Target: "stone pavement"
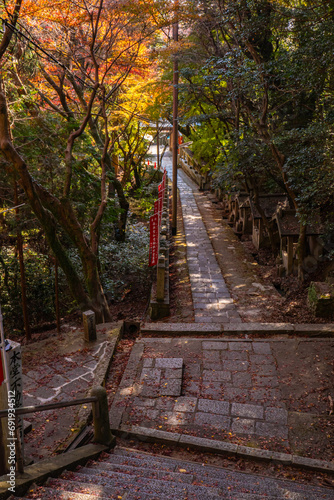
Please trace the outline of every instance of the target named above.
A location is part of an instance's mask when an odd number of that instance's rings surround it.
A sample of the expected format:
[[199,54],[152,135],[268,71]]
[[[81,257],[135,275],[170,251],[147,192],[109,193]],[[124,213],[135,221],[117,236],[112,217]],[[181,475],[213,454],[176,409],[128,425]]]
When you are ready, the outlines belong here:
[[[246,251],[243,245],[230,227],[222,219],[222,215],[216,204],[212,203],[209,192],[200,192],[197,185],[180,169],[178,169],[178,189],[182,207],[182,222],[178,219],[177,236],[174,241],[175,252],[183,251],[183,231],[186,239],[187,265],[183,265],[182,259],[174,266],[176,274],[181,276],[183,284],[185,274],[190,277],[190,285],[195,315],[195,322],[206,324],[237,325],[241,322],[285,322],[284,318],[279,312],[284,299],[273,286],[262,280],[261,276],[258,270],[258,265]],[[170,152],[166,152],[163,161],[163,166],[167,169],[169,177],[172,178],[172,160]],[[179,314],[179,321],[192,321],[184,314]],[[152,147],[152,159],[155,159],[156,148]],[[174,321],[171,317],[163,321]]]
[[[201,215],[199,211],[195,200],[194,193],[198,188],[196,184],[191,180],[187,176],[180,168],[178,171],[178,186],[182,207],[182,211],[187,247],[187,260],[188,264],[196,323],[217,323],[224,324],[241,322],[241,318],[234,304],[216,259],[215,254]],[[163,160],[163,165],[166,169],[170,178],[172,179],[172,166],[170,153],[166,153]]]
[[[44,340],[23,346],[22,351],[23,386],[23,406],[39,405],[72,400],[78,398],[88,397],[92,388],[101,385],[106,378],[113,353],[121,332],[121,323],[97,325],[97,340],[90,343],[85,342],[83,330],[79,328],[73,328],[70,332]],[[24,420],[32,422],[32,431],[25,436],[25,457],[37,460],[50,456],[57,447],[63,449],[73,440],[81,427],[85,425],[91,411],[90,405],[72,407],[26,415]]]
[[[300,397],[304,389],[303,381],[305,356],[300,364],[298,357],[312,348],[316,350],[319,362],[314,368],[315,373],[307,381],[305,393],[318,390],[320,380],[332,388],[330,358],[326,356],[333,350],[334,344],[331,339],[312,341],[300,338],[298,346],[303,345],[300,351],[293,339],[278,339],[259,340],[168,338],[146,338],[136,342],[113,403],[110,415],[111,424],[114,429],[129,431],[134,427],[139,426],[241,444],[257,448],[263,448],[287,453],[312,454],[317,458],[332,458],[333,441],[330,418],[326,421],[326,411],[321,416],[320,426],[312,412],[313,402],[306,408],[292,398],[290,373],[287,368],[289,359],[301,388]],[[304,437],[311,427],[313,438],[306,443]],[[318,370],[320,379],[316,375]]]

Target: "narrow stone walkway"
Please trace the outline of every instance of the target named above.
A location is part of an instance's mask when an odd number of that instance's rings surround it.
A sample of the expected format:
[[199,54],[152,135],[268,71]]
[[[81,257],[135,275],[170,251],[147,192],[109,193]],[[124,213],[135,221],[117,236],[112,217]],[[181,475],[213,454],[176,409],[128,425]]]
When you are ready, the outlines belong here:
[[[233,302],[217,261],[211,242],[199,211],[196,202],[193,192],[199,188],[182,170],[178,169],[178,187],[180,195],[187,247],[187,257],[196,323],[219,323],[221,324],[242,322],[236,307]],[[166,168],[169,178],[172,179],[172,158],[170,153],[166,153],[164,157],[162,165]]]

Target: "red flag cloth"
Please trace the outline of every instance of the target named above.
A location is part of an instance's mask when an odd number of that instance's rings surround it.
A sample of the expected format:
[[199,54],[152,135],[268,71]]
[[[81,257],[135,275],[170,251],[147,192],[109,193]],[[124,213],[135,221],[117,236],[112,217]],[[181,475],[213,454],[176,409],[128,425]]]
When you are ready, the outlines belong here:
[[163,179],[159,185],[158,184],[158,189],[159,193],[163,190],[165,189],[166,183],[166,177],[164,174]]
[[162,217],[163,205],[164,193],[164,189],[163,189],[159,191],[158,198],[158,206],[159,222],[158,220],[159,227],[160,229]]

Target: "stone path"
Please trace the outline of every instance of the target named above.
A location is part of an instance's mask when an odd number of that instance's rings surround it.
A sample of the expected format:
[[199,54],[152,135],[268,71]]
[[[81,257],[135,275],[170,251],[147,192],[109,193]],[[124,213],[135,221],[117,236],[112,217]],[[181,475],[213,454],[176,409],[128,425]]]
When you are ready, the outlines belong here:
[[[227,287],[216,259],[214,251],[209,237],[196,203],[193,192],[198,190],[197,185],[189,179],[183,171],[178,169],[178,187],[180,195],[187,247],[187,257],[196,323],[234,323],[241,322],[241,318],[234,304]],[[163,165],[166,169],[170,178],[172,179],[172,171],[171,154],[166,154],[163,161]]]
[[[307,407],[303,406],[304,386],[300,389],[301,401],[292,399],[291,368],[298,383],[305,378],[303,357],[302,353],[314,348],[316,341],[319,361],[314,369],[316,374],[318,366],[321,379],[330,381],[330,366],[327,362],[327,355],[334,346],[331,340],[299,340],[297,345],[294,339],[278,340],[225,339],[165,338],[145,338],[136,342],[112,405],[110,416],[112,428],[126,431],[133,430],[136,426],[228,442],[291,453],[306,451],[305,435],[312,429],[313,435],[322,456],[331,455],[331,444],[324,434],[325,419],[320,418],[318,431],[315,417],[312,413],[312,403]],[[310,379],[305,386],[308,394],[320,384],[312,373],[313,383]]]
[[[38,405],[72,400],[76,398],[88,397],[92,388],[101,385],[104,381],[108,372],[109,364],[120,335],[121,323],[97,325],[97,340],[88,344],[84,339],[84,334],[82,329],[73,328],[71,332],[63,333],[61,337],[53,337],[34,343],[23,346],[22,351],[23,389],[23,406]],[[25,436],[25,456],[36,460],[49,457],[57,446],[68,445],[82,426],[86,423],[91,411],[91,404],[79,406],[41,412],[25,416],[25,420],[32,423],[32,431]]]
[[[118,416],[122,428],[134,425],[142,425],[169,430],[191,432],[198,436],[220,439],[225,439],[237,435],[246,439],[252,439],[259,445],[262,439],[271,441],[282,450],[289,446],[288,437],[288,413],[280,391],[275,362],[272,352],[270,342],[264,341],[211,340],[205,341],[198,339],[146,339],[137,342],[119,390],[119,397],[114,400],[111,422],[115,423],[115,411],[121,410]],[[182,396],[180,389],[180,377],[183,367]]]

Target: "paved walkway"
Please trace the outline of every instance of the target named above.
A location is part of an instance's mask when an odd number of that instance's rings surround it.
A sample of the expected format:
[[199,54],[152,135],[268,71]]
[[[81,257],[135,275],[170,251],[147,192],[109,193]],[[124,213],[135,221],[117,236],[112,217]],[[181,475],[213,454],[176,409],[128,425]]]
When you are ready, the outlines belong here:
[[[47,404],[71,400],[90,396],[91,388],[102,385],[107,375],[109,364],[120,335],[121,323],[97,325],[97,340],[88,344],[84,339],[83,330],[74,328],[69,333],[63,333],[60,337],[54,336],[44,340],[23,346],[22,351],[23,387],[23,406]],[[46,411],[24,416],[25,420],[32,423],[32,431],[25,436],[25,457],[36,461],[48,457],[58,448],[62,450],[74,439],[77,433],[87,421],[91,411],[91,404]]]
[[[110,420],[113,428],[130,431],[139,426],[147,428],[227,442],[316,458],[331,460],[333,442],[330,417],[326,415],[326,400],[319,404],[319,387],[323,387],[326,393],[331,384],[331,366],[329,353],[334,347],[332,339],[309,340],[305,339],[272,339],[264,340],[238,339],[146,338],[136,342],[112,405]],[[318,414],[313,413],[316,405]]]
[[[198,186],[191,180],[187,176],[180,168],[178,171],[178,187],[180,195],[187,247],[187,257],[196,323],[234,323],[241,322],[241,318],[233,302],[217,261],[212,245],[200,213],[193,193],[198,190]],[[163,160],[163,165],[166,169],[171,180],[173,176],[172,169],[172,159],[170,153],[166,153]]]

